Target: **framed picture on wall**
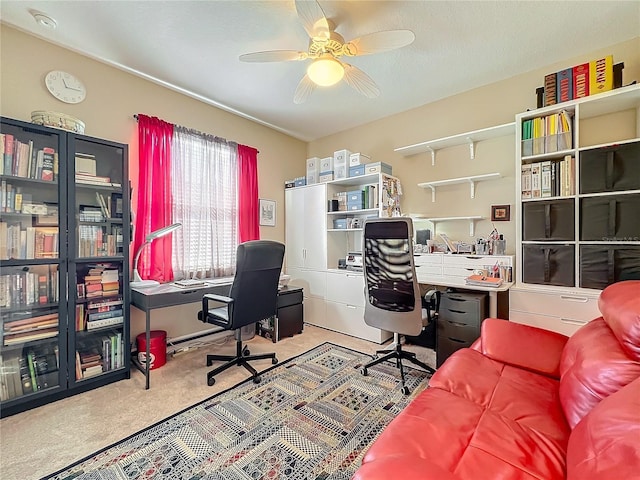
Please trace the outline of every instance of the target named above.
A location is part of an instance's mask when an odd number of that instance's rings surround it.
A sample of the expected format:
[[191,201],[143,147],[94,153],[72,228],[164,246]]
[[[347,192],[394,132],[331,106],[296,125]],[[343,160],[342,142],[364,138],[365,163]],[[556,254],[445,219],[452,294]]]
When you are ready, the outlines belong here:
[[259,199],[259,224],[263,226],[276,226],[276,201],[272,200],[263,199]]
[[510,221],[510,205],[492,205],[491,208],[491,221]]

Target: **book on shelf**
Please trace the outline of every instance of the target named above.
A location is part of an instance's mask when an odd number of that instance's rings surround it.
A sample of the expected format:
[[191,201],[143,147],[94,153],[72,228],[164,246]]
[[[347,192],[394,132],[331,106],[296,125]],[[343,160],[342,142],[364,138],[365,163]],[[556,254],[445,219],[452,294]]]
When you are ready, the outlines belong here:
[[521,199],[532,199],[531,183],[532,179],[531,172],[532,168],[531,164],[523,164],[521,167]]
[[558,103],[569,101],[573,99],[573,79],[572,77],[573,73],[572,68],[568,68],[557,72],[556,85],[556,95]]
[[608,56],[589,62],[589,94],[591,95],[608,91],[613,89],[613,55],[608,55]]
[[574,99],[577,99],[589,96],[590,94],[589,88],[590,84],[589,63],[585,63],[583,64],[577,65],[572,68],[573,85]]
[[55,150],[51,148],[47,147],[42,150],[43,153],[42,158],[42,167],[39,179],[47,181],[53,181],[54,179]]
[[552,190],[551,185],[551,161],[545,161],[541,162],[541,166],[540,171],[541,169],[541,197],[551,197]]
[[94,155],[77,152],[75,154],[75,174],[78,174],[90,176],[96,176],[96,161]]
[[531,166],[531,192],[532,198],[541,198],[541,163],[532,163]]
[[482,275],[472,275],[464,279],[467,285],[477,286],[498,287],[502,285],[503,281],[501,278]]
[[123,324],[124,318],[121,314],[120,316],[111,317],[107,318],[92,320],[87,320],[86,325],[86,330],[88,331],[110,326],[115,326]]
[[544,80],[544,98],[545,100],[544,105],[547,106],[553,105],[557,103],[556,98],[556,72],[549,74],[545,75]]

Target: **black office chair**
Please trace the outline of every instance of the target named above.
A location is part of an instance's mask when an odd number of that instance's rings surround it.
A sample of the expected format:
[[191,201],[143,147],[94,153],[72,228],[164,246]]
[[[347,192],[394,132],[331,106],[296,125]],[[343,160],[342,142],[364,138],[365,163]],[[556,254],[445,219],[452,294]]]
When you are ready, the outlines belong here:
[[[214,361],[227,361],[223,364],[207,373],[207,382],[210,387],[215,383],[215,375],[234,365],[243,366],[251,373],[255,383],[261,382],[258,373],[248,362],[254,360],[271,358],[274,365],[278,362],[275,353],[251,355],[247,347],[242,347],[241,328],[275,315],[277,308],[278,284],[284,256],[285,246],[277,241],[256,240],[238,244],[236,270],[229,296],[205,294],[202,301],[202,311],[198,313],[199,320],[223,327],[228,330],[235,330],[236,346],[236,356],[207,354],[207,366],[211,366]],[[226,304],[221,307],[209,308],[210,302],[220,302]]]
[[363,249],[363,258],[366,300],[364,318],[366,324],[384,330],[394,332],[394,350],[381,350],[376,353],[384,355],[366,364],[361,371],[366,376],[369,368],[387,360],[395,359],[400,372],[402,389],[403,393],[408,394],[408,389],[405,385],[405,380],[402,359],[406,360],[434,374],[434,369],[417,359],[415,353],[404,351],[400,339],[400,335],[418,336],[428,321],[429,315],[422,307],[422,300],[415,271],[411,235],[413,230],[411,218],[367,219],[364,224]]

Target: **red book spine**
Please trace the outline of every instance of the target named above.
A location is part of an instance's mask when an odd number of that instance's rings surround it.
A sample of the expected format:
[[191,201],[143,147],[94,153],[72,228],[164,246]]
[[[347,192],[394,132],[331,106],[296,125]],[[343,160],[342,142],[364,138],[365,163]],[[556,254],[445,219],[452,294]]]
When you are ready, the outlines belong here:
[[584,64],[578,65],[573,67],[573,85],[574,99],[576,99],[589,96],[589,84],[590,80],[589,73],[589,62]]

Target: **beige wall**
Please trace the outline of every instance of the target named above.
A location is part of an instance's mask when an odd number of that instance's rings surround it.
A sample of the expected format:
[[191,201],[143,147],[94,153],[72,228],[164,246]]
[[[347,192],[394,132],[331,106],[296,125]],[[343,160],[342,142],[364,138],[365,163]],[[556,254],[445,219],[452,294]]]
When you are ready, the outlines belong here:
[[[507,236],[507,253],[514,253],[515,232],[514,201],[515,148],[513,135],[477,143],[475,160],[470,160],[468,146],[464,145],[437,151],[435,166],[431,167],[431,156],[427,153],[406,157],[394,152],[395,148],[506,123],[513,122],[516,114],[536,107],[535,89],[543,84],[543,75],[613,53],[614,63],[625,62],[623,80],[625,84],[640,78],[640,36],[633,40],[602,49],[584,56],[572,58],[516,77],[479,88],[311,142],[308,149],[308,156],[325,157],[342,148],[371,155],[372,161],[381,161],[392,165],[394,175],[401,180],[404,192],[402,203],[403,213],[414,213],[437,217],[479,215],[490,219],[490,205],[511,204],[511,222],[498,222],[494,225]],[[502,173],[502,179],[477,183],[475,199],[471,199],[468,185],[455,185],[437,188],[436,203],[431,202],[431,192],[417,187],[417,183],[494,172]],[[458,240],[470,241],[468,223],[439,223],[437,229]],[[492,228],[490,220],[477,223],[475,237],[488,235]],[[305,167],[301,165],[293,176],[302,175]],[[426,78],[424,88],[430,88]]]
[[[306,143],[286,135],[117,69],[41,40],[1,24],[0,29],[0,115],[29,122],[33,110],[48,110],[59,111],[79,118],[85,122],[87,135],[129,144],[129,156],[131,175],[134,188],[137,183],[137,130],[133,114],[142,113],[255,147],[259,150],[259,197],[277,200],[277,227],[261,227],[261,238],[284,241],[284,183],[306,158]],[[54,69],[72,72],[84,82],[88,91],[86,99],[78,105],[63,104],[50,95],[43,84],[47,72]],[[153,313],[153,327],[168,330],[170,337],[179,336],[201,329],[204,325],[195,318],[196,308],[185,307],[182,313],[169,309]],[[143,314],[132,308],[132,336],[144,329]]]

